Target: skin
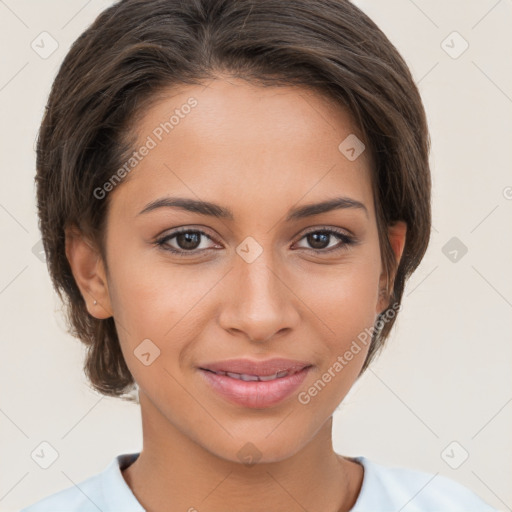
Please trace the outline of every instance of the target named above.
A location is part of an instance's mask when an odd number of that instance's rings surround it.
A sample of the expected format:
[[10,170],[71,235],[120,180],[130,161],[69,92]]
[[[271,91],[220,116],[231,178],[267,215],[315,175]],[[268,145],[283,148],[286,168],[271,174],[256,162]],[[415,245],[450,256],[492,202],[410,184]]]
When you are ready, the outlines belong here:
[[[381,258],[371,185],[369,151],[350,162],[337,148],[350,133],[362,138],[347,110],[314,92],[295,87],[261,87],[235,78],[219,77],[207,86],[188,86],[171,90],[148,110],[137,124],[138,148],[161,122],[193,96],[199,102],[110,194],[106,248],[108,271],[93,244],[70,229],[67,234],[67,257],[91,315],[97,318],[114,317],[126,363],[138,384],[143,428],[143,449],[137,461],[122,474],[144,509],[154,512],[195,508],[200,511],[348,511],[354,505],[362,485],[363,467],[334,452],[332,444],[332,414],[356,380],[368,351],[366,345],[307,406],[298,402],[296,393],[274,407],[250,410],[227,402],[208,387],[196,367],[201,363],[241,357],[260,359],[283,357],[308,361],[314,365],[299,391],[308,390],[366,328],[371,328],[388,301],[381,291],[386,284]],[[174,208],[162,208],[138,215],[148,202],[169,195],[205,200],[231,208],[235,220],[220,219]],[[193,256],[179,257],[154,244],[156,239],[182,226],[203,231],[214,240],[202,236]],[[286,223],[289,208],[322,201],[342,195],[362,202],[368,209],[338,209]],[[334,234],[322,245],[312,245],[305,234],[313,228],[337,228],[356,237],[357,244],[346,247]],[[142,340],[149,338],[160,349],[160,356],[146,367],[133,353]],[[248,235],[255,239],[264,252],[249,264],[235,250]],[[396,257],[401,258],[407,227],[400,222],[389,228],[388,235]],[[262,453],[258,464],[244,465],[236,453],[249,441]],[[186,250],[186,242],[173,239],[166,241],[172,248]],[[325,252],[335,246],[341,250]]]

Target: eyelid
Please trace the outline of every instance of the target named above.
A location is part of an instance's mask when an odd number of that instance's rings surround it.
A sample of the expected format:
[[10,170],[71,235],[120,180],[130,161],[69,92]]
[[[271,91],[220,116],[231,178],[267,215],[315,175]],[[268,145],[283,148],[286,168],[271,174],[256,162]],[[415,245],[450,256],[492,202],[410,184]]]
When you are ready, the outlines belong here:
[[205,226],[201,225],[185,225],[165,230],[160,234],[155,237],[155,242],[164,239],[169,239],[173,237],[182,233],[192,232],[199,233],[209,239],[216,243],[220,243],[215,235],[211,234],[209,229]]
[[188,251],[176,249],[165,249],[164,245],[170,240],[174,239],[178,234],[192,232],[196,233],[207,238],[213,242],[218,245],[219,243],[216,239],[202,228],[197,228],[193,226],[182,226],[172,230],[166,234],[158,235],[155,240],[153,244],[159,245],[166,250],[170,252],[178,253],[180,254],[187,253],[191,255],[196,255],[209,249],[194,250]]
[[355,238],[352,232],[346,229],[332,226],[315,226],[311,228],[308,228],[304,233],[303,231],[301,238],[311,233],[322,232],[334,232],[341,235],[345,236],[348,238]]
[[[341,246],[325,249],[301,248],[316,254],[328,254],[346,250],[351,246],[358,243],[357,239],[350,231],[338,227],[328,226],[314,226],[302,233],[296,243],[300,241],[311,233],[317,233],[321,232],[336,236]],[[219,242],[202,228],[191,226],[184,226],[174,229],[168,233],[157,237],[154,243],[162,249],[178,256],[191,257],[203,254],[214,248],[200,249],[194,249],[189,251],[178,249],[165,247],[167,242],[182,233],[193,232],[205,237],[218,245]]]
[[358,239],[352,234],[341,228],[328,226],[315,226],[302,233],[302,234],[298,240],[299,242],[308,235],[314,233],[326,233],[332,236],[334,235],[338,238],[339,242],[338,246],[332,247],[328,249],[324,249],[302,248],[307,251],[322,255],[323,254],[327,254],[334,253],[345,250],[354,245],[358,244]]

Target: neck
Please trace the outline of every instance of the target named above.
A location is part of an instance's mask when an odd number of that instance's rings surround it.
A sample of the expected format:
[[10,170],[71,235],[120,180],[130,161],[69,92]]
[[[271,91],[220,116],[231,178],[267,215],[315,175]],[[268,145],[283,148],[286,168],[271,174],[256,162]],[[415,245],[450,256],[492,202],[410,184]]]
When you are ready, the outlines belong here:
[[174,510],[221,512],[230,509],[240,512],[255,512],[273,510],[307,510],[313,512],[348,512],[354,504],[360,491],[363,475],[363,467],[335,453],[332,446],[332,416],[322,426],[311,441],[290,457],[276,462],[260,463],[249,465],[221,458],[207,450],[184,434],[166,419],[148,413],[153,404],[141,396],[143,435],[143,448],[137,460],[123,472],[123,477],[140,503],[147,512],[167,512],[171,503]]

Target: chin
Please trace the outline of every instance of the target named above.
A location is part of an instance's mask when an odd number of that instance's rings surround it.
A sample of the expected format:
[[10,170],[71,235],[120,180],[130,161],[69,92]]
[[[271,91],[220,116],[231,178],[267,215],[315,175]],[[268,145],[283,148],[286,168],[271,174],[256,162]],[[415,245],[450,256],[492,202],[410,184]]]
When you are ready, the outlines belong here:
[[287,459],[293,456],[307,443],[307,439],[295,439],[288,436],[280,436],[275,432],[269,436],[267,433],[258,432],[253,436],[249,435],[242,437],[235,437],[211,443],[210,447],[203,445],[205,449],[217,457],[227,461],[242,464],[250,467],[256,464],[267,464],[279,462]]

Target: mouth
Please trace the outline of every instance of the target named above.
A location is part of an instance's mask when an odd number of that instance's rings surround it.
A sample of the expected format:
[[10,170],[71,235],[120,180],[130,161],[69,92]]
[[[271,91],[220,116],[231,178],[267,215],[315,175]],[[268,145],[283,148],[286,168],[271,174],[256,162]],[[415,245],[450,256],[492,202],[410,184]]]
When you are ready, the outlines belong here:
[[227,375],[233,378],[239,378],[243,380],[255,380],[255,378],[259,378],[264,381],[267,376],[271,380],[293,374],[313,365],[309,362],[280,358],[273,358],[265,360],[235,359],[206,363],[199,365],[200,369],[223,375]]
[[305,367],[288,370],[280,371],[270,375],[258,375],[241,373],[222,371],[215,371],[205,368],[200,368],[201,370],[206,371],[222,376],[226,376],[234,379],[241,380],[246,382],[257,381],[261,381],[265,382],[283,378],[293,375],[307,368],[311,365]]
[[198,369],[209,389],[217,395],[232,404],[247,408],[257,408],[262,409],[277,405],[293,394],[303,383],[313,365],[309,363],[291,360],[277,359],[262,361],[253,361],[245,359],[240,359],[201,365]]

